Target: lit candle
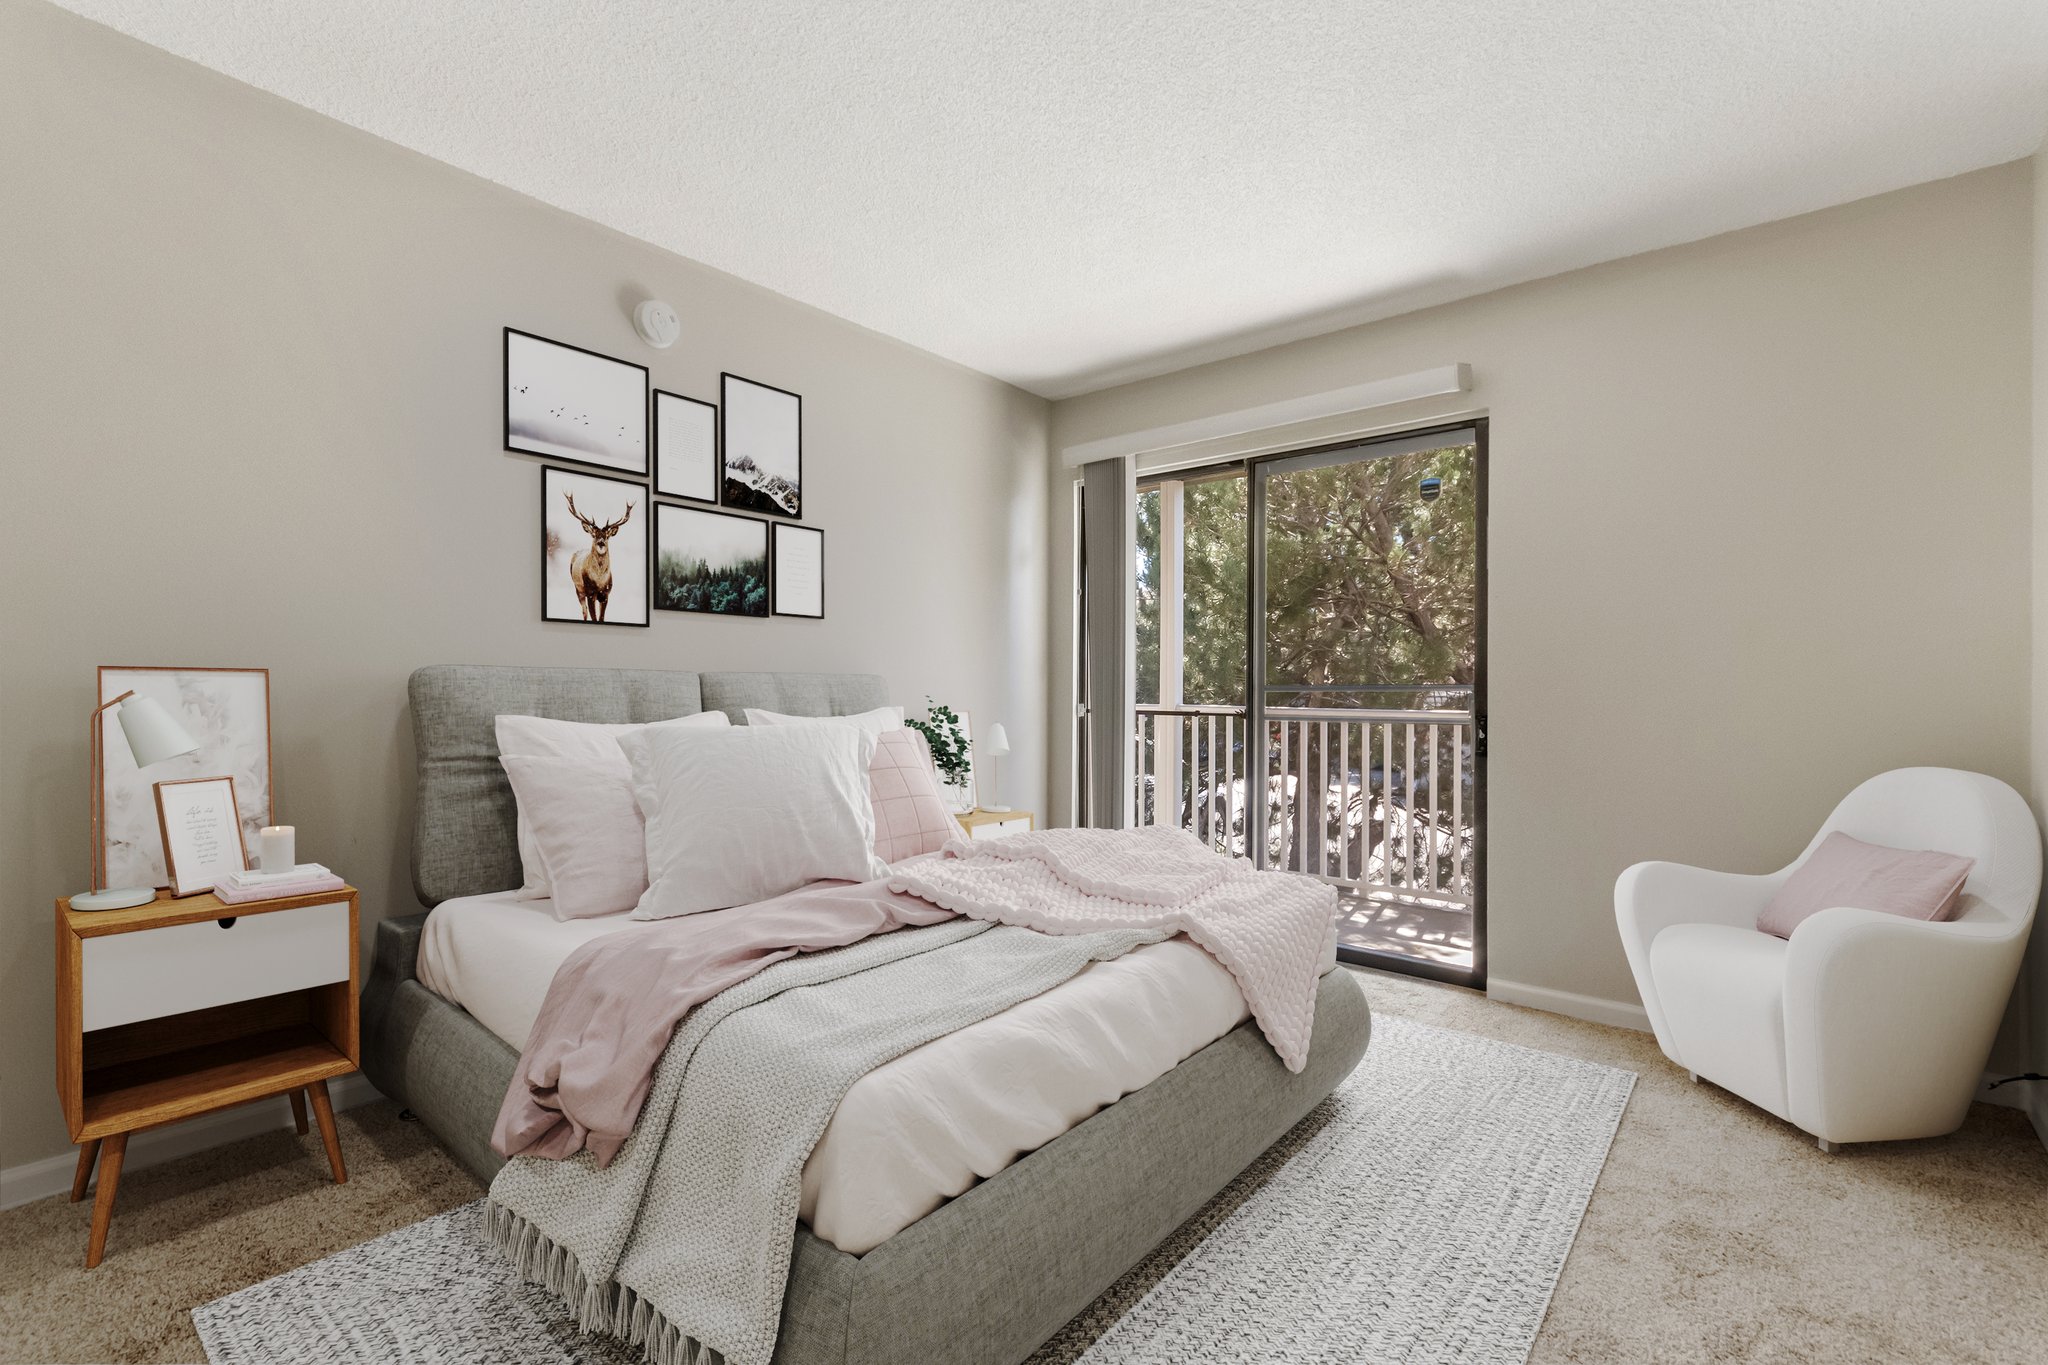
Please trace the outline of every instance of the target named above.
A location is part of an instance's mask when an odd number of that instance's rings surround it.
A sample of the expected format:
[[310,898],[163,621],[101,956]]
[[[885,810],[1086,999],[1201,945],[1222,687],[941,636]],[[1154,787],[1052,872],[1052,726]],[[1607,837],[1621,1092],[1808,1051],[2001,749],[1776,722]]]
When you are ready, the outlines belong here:
[[295,866],[295,826],[268,826],[262,828],[260,835],[259,870],[265,873],[290,872]]

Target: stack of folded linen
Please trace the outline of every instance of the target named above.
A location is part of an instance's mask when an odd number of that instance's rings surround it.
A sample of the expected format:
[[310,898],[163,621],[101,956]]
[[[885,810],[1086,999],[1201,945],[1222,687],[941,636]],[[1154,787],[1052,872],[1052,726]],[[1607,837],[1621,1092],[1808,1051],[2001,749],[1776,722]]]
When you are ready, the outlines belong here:
[[216,884],[213,892],[222,903],[235,904],[315,894],[343,889],[345,882],[322,864],[304,862],[287,871],[275,872],[246,871],[229,873]]

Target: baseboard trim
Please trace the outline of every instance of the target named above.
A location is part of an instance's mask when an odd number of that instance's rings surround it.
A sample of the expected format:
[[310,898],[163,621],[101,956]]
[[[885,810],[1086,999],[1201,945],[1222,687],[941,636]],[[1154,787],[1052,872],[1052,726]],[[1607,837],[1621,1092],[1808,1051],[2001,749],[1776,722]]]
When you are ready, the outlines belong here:
[[[280,1096],[159,1128],[139,1132],[131,1138],[123,1163],[124,1172],[157,1165],[223,1144],[293,1124],[287,1099]],[[0,1209],[12,1208],[57,1194],[68,1194],[76,1165],[76,1151],[72,1150],[42,1159],[0,1169]],[[359,1071],[330,1083],[330,1097],[335,1110],[348,1109],[383,1097]]]
[[1489,998],[1515,1005],[1542,1010],[1605,1025],[1643,1032],[1651,1031],[1646,1011],[1641,1005],[1537,986],[1489,976],[1486,989]]

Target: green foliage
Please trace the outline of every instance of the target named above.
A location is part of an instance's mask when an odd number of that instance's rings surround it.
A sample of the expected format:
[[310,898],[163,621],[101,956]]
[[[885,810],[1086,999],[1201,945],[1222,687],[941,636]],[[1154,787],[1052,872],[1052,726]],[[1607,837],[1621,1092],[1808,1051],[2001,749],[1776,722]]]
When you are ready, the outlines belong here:
[[930,749],[934,763],[949,785],[959,785],[966,780],[970,771],[970,741],[966,738],[960,717],[949,707],[938,703],[928,695],[928,719],[924,720],[906,719],[905,725],[923,735]]
[[666,552],[660,555],[656,568],[654,602],[657,608],[766,617],[768,611],[766,559],[753,559],[714,569],[701,558]]
[[[1268,679],[1271,684],[1471,685],[1476,664],[1477,481],[1471,447],[1458,446],[1277,475],[1268,480]],[[1441,495],[1425,502],[1418,491],[1422,479],[1441,478]]]
[[[1476,645],[1476,482],[1471,447],[1460,446],[1272,475],[1267,482],[1267,679],[1272,684],[1405,686],[1473,682]],[[1242,476],[1188,483],[1183,494],[1183,701],[1199,704],[1243,704],[1247,645],[1245,620],[1248,566],[1246,481]],[[1160,498],[1156,489],[1141,490],[1136,511],[1138,702],[1160,702],[1159,616]],[[1419,494],[1421,479],[1441,478],[1441,495],[1426,503]]]

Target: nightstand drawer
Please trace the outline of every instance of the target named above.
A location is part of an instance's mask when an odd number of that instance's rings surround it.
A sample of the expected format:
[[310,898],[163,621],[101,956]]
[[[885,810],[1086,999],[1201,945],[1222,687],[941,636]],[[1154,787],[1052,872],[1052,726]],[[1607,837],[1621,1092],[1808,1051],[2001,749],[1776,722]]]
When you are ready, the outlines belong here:
[[970,838],[975,840],[990,839],[1030,831],[1033,823],[1032,816],[1027,813],[1010,818],[997,820],[985,820],[975,823],[970,830]]
[[209,921],[91,937],[82,941],[82,1028],[88,1031],[350,979],[353,954],[347,901],[241,916],[228,927]]

